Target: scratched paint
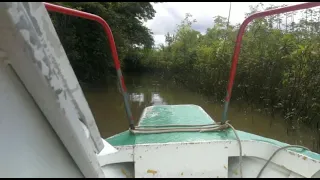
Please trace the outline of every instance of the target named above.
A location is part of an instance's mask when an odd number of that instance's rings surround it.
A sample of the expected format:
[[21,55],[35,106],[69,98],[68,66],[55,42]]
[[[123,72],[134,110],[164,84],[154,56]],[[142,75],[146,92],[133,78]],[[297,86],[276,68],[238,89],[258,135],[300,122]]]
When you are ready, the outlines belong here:
[[[4,17],[8,20],[3,28],[7,28],[5,31],[11,30],[12,34],[6,38],[11,40],[11,46],[16,45],[16,47],[7,48],[6,51],[10,53],[12,65],[30,93],[33,97],[56,132],[81,170],[86,177],[104,177],[100,168],[94,152],[94,146],[89,142],[85,136],[85,132],[81,128],[79,119],[87,120],[87,117],[82,115],[74,102],[75,98],[80,99],[79,96],[75,97],[71,92],[74,88],[70,88],[70,84],[76,84],[78,83],[70,65],[69,66],[70,72],[61,71],[68,66],[61,61],[69,62],[63,49],[46,10],[41,2],[5,2],[0,5],[5,8],[7,13]],[[98,139],[95,144],[97,151],[104,147],[99,147],[99,141],[102,141],[100,136],[92,137],[94,140]],[[85,120],[88,129],[92,130],[92,126],[96,123],[89,124]],[[68,77],[73,77],[73,83],[68,82]],[[52,42],[47,40],[50,38],[56,38]],[[35,81],[29,81],[32,76]],[[95,131],[90,132],[91,137]],[[57,46],[52,44],[59,42]],[[47,25],[49,29],[43,28]],[[72,139],[72,143],[68,143]]]

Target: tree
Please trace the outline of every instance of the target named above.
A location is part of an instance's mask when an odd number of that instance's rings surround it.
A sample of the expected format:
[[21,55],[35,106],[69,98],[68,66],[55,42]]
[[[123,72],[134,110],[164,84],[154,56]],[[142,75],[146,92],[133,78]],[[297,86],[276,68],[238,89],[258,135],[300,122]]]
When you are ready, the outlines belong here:
[[[78,79],[83,82],[105,81],[107,76],[115,76],[110,50],[106,36],[100,24],[89,20],[85,20],[80,18],[63,15],[55,13],[50,13],[54,25]],[[143,21],[145,21],[153,18],[155,14],[153,7],[150,2],[64,2],[54,2],[56,4],[91,13],[102,17],[108,23],[112,30],[116,44],[121,65],[125,67],[126,62],[130,64],[135,58],[131,58],[132,54],[138,53],[136,47],[150,48],[153,46],[154,42],[151,31],[143,25]]]

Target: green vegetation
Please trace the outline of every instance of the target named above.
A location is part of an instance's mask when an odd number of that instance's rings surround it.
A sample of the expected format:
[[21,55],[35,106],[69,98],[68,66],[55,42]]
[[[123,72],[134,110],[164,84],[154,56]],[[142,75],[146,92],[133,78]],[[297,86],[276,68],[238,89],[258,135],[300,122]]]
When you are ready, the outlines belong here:
[[[62,43],[69,59],[78,78],[81,82],[90,83],[105,83],[109,77],[115,77],[116,75],[108,41],[105,33],[101,25],[96,22],[75,17],[50,12],[51,18]],[[138,67],[141,54],[145,49],[149,49],[153,46],[154,42],[151,31],[143,25],[143,21],[151,19],[155,16],[155,11],[149,2],[141,2],[137,3],[127,2],[56,2],[55,4],[95,14],[105,19],[111,28],[113,33],[117,48],[119,57],[123,69],[130,70],[133,68]]]
[[[247,103],[255,109],[259,108],[272,115],[276,112],[282,113],[286,120],[291,123],[294,119],[318,128],[320,116],[320,28],[320,11],[310,9],[302,12],[293,12],[302,14],[304,18],[296,23],[292,22],[293,14],[289,13],[256,20],[247,27],[242,46],[233,93],[232,101],[236,100]],[[226,92],[226,86],[229,74],[235,39],[240,25],[227,25],[227,18],[219,16],[214,18],[213,26],[203,34],[191,28],[194,21],[189,13],[178,27],[176,33],[166,35],[166,46],[162,45],[158,48],[152,48],[154,43],[151,32],[138,19],[152,19],[155,13],[150,3],[109,2],[88,2],[84,3],[70,2],[62,2],[57,4],[93,13],[103,17],[109,24],[114,34],[122,66],[126,71],[147,69],[151,71],[159,71],[167,75],[191,89],[214,97],[218,101],[222,101]],[[60,38],[78,78],[83,82],[104,81],[106,76],[115,75],[106,37],[100,25],[94,22],[52,13],[51,16]],[[261,3],[258,7],[251,7],[251,11],[248,15],[264,7]]]
[[[299,13],[305,17],[297,23],[290,23],[293,14],[284,14],[256,20],[247,27],[243,41],[241,54],[239,60],[233,93],[232,101],[238,100],[242,102],[246,102],[254,109],[259,109],[271,115],[277,112],[282,113],[288,123],[296,119],[318,128],[320,116],[320,37],[319,21],[320,11],[310,9]],[[239,25],[227,25],[227,18],[221,17],[215,17],[213,27],[208,29],[204,35],[190,27],[195,20],[191,20],[192,16],[188,14],[178,27],[174,35],[166,34],[166,46],[162,46],[151,53],[143,62],[146,67],[163,70],[176,80],[193,89],[212,96],[217,100],[222,101],[225,96],[234,45]],[[262,5],[251,7],[251,11],[248,15],[257,11]]]

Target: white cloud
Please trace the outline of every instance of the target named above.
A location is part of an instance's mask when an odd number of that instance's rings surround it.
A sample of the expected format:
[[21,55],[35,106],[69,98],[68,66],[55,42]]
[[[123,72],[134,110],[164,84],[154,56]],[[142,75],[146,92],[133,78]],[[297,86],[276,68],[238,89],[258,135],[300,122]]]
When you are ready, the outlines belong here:
[[[207,28],[212,27],[213,23],[213,17],[219,15],[224,17],[228,17],[229,6],[229,2],[171,2],[167,3],[161,3],[153,4],[153,6],[156,11],[155,17],[144,24],[151,29],[154,34],[155,44],[164,43],[164,35],[168,32],[173,33],[176,29],[177,25],[185,18],[186,13],[190,13],[197,22],[193,26],[193,28],[203,33]],[[260,2],[232,2],[232,5],[230,19],[230,23],[234,24],[243,22],[246,13],[250,12],[249,5],[256,5]],[[298,4],[302,2],[263,2],[264,6],[269,6],[270,4],[277,5],[287,4],[289,5]]]

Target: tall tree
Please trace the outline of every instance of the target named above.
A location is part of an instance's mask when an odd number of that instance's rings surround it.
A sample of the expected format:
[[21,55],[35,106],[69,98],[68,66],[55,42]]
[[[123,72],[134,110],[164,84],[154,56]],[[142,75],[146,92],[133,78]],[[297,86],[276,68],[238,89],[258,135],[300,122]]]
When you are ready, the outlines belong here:
[[[106,36],[100,24],[89,20],[85,20],[80,18],[63,15],[55,13],[50,13],[54,25],[71,63],[79,80],[85,82],[91,82],[105,80],[105,76],[115,76],[110,50]],[[125,66],[124,59],[129,62],[133,60],[128,55],[132,56],[136,51],[136,47],[149,48],[153,46],[154,42],[151,31],[143,25],[143,22],[153,18],[155,14],[152,4],[148,2],[54,2],[56,4],[91,13],[102,17],[108,23],[112,30],[121,62],[122,66]]]

